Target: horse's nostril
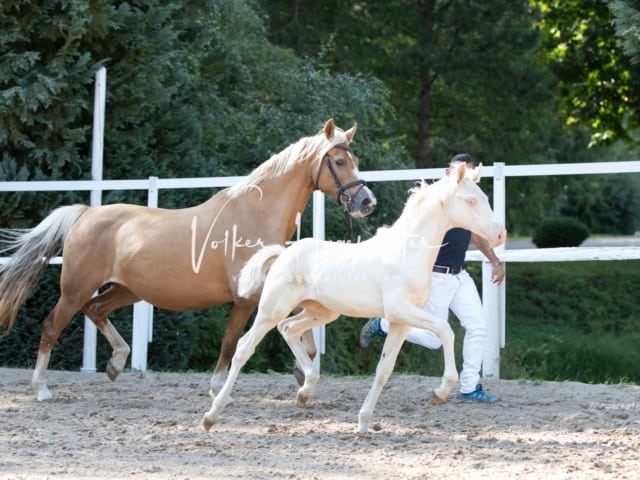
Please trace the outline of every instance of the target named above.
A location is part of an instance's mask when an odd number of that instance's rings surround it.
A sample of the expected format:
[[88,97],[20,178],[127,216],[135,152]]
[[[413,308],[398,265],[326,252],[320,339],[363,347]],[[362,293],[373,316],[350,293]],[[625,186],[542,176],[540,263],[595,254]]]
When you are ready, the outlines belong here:
[[364,216],[368,215],[373,212],[375,205],[376,204],[369,201],[363,201],[360,207],[360,211]]

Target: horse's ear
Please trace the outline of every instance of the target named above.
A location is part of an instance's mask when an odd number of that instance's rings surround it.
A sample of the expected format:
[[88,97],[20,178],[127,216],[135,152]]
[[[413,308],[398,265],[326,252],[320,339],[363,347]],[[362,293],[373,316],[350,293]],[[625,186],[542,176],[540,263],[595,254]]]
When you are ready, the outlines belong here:
[[352,141],[357,129],[357,124],[355,121],[354,124],[350,129],[345,132],[345,134],[347,138],[347,142],[350,144]]
[[325,137],[328,140],[332,139],[334,135],[334,131],[335,127],[334,121],[331,117],[325,124],[323,130]]
[[475,183],[479,183],[481,176],[482,163],[479,163],[477,167],[474,170],[473,178],[472,178]]
[[466,174],[466,165],[465,163],[461,163],[456,166],[456,180],[458,184],[460,182],[465,178]]

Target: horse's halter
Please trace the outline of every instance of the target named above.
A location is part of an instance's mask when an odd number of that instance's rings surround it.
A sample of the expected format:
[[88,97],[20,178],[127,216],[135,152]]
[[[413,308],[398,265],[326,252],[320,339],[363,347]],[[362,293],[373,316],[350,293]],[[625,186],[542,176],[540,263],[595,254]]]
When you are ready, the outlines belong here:
[[[354,199],[358,194],[366,185],[366,181],[363,179],[354,180],[343,186],[340,181],[331,162],[331,158],[327,152],[323,158],[317,173],[315,184],[315,188],[318,189],[319,178],[322,170],[322,166],[325,162],[328,169],[334,180],[337,190],[337,194],[336,199],[338,204],[343,206],[346,212],[350,210]],[[351,150],[347,144],[339,144],[332,147],[330,150],[336,148],[352,153]],[[353,195],[346,191],[355,187],[358,187]]]

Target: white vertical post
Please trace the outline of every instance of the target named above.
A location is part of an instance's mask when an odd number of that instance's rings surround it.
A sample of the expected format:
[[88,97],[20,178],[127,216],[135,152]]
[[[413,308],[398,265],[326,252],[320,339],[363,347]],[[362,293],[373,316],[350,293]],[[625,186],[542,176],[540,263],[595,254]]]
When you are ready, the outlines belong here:
[[[325,209],[324,194],[320,191],[317,190],[313,192],[313,237],[321,240],[325,240]],[[315,327],[312,329],[315,343],[319,352],[314,359],[314,364],[320,371],[320,355],[325,354],[325,326]]]
[[151,319],[153,312],[153,308],[149,303],[142,301],[134,303],[133,310],[132,348],[131,357],[131,370],[147,371],[147,363],[148,345],[151,327]]
[[[139,301],[134,304],[133,309],[132,348],[131,357],[131,370],[147,371],[148,347],[148,343],[152,342],[153,328],[153,306],[145,301]],[[158,205],[158,192],[157,183],[158,177],[153,176],[149,177],[148,202],[148,206],[155,209]]]
[[[487,324],[487,334],[483,359],[483,376],[487,377],[500,378],[500,348],[504,347],[505,327],[505,304],[506,280],[500,285],[495,285],[491,280],[492,267],[490,263],[482,262],[482,285],[483,311]],[[493,207],[496,218],[504,224],[505,220],[505,188],[504,163],[497,161],[494,165],[493,186],[494,190]],[[504,244],[496,249],[497,254],[504,250]]]
[[[92,145],[92,178],[95,182],[103,179],[103,159],[104,131],[106,96],[106,69],[102,66],[96,74],[94,105]],[[81,369],[84,372],[96,372],[97,329],[91,320],[85,316],[84,323],[83,363]],[[90,202],[91,206],[97,206],[101,205],[102,189],[95,189],[90,192]]]

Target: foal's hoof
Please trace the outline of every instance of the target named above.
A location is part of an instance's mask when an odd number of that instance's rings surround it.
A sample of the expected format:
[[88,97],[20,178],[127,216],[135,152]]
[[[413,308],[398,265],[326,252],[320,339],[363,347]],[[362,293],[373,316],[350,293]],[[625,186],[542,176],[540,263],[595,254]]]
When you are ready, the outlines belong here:
[[112,382],[116,379],[120,372],[121,371],[117,369],[109,362],[107,365],[106,369],[106,373],[108,377]]
[[296,399],[296,406],[301,408],[304,407],[305,407],[309,400],[309,398],[308,396],[298,395]]
[[213,421],[208,420],[205,415],[200,425],[201,428],[206,432],[208,432],[215,422]]
[[436,405],[435,406],[442,404],[446,402],[446,398],[444,399],[440,398],[434,391],[432,398],[432,405]]

